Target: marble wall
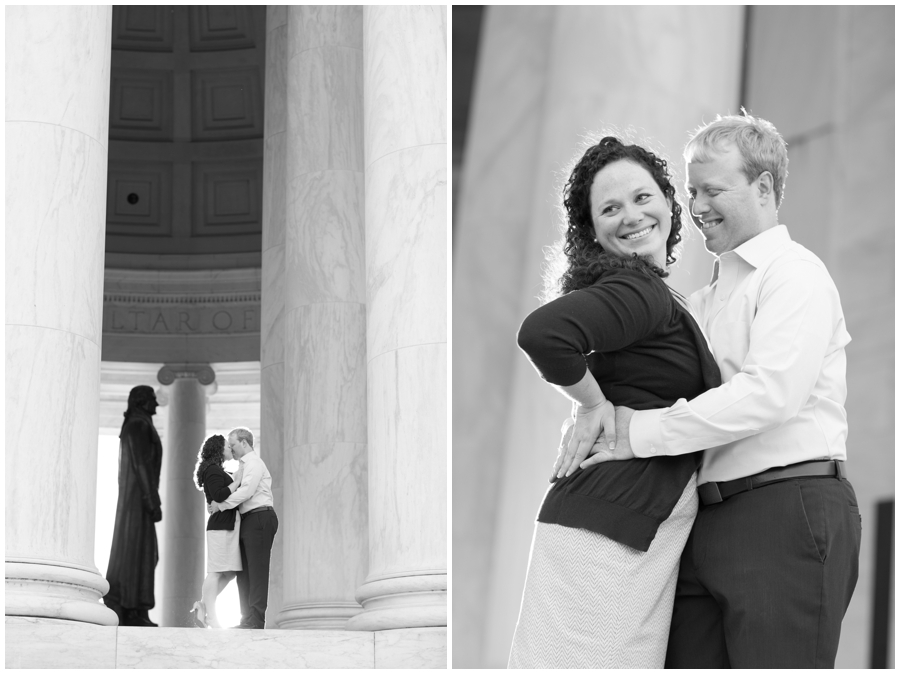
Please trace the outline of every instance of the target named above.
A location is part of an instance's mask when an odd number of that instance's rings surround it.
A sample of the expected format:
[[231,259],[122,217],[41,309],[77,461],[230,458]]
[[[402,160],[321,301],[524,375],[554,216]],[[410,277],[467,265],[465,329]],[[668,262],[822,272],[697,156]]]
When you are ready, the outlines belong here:
[[[520,602],[534,521],[555,456],[560,424],[570,410],[565,400],[545,384],[515,347],[515,334],[523,318],[538,305],[544,249],[558,237],[560,187],[586,136],[608,130],[627,133],[668,157],[683,204],[684,171],[680,153],[689,131],[716,114],[737,111],[743,10],[738,7],[490,7],[486,10],[456,223],[453,278],[454,358],[453,386],[454,665],[464,667],[505,667]],[[712,262],[696,233],[686,241],[684,257],[670,277],[673,286],[686,294],[708,282]]]
[[789,175],[778,221],[788,226],[792,238],[816,253],[826,265],[840,292],[847,327],[852,339],[847,348],[848,471],[858,497],[864,527],[859,581],[843,625],[836,667],[862,667],[868,664],[871,638],[877,502],[895,499],[894,310],[895,168],[894,7],[805,7],[754,7],[751,13],[747,105],[753,112],[774,122],[788,143]]
[[107,165],[111,22],[111,7],[9,7],[6,13],[6,340],[6,555],[6,615],[34,615],[115,625],[116,616],[97,601],[108,589],[93,562],[103,271],[105,194]]

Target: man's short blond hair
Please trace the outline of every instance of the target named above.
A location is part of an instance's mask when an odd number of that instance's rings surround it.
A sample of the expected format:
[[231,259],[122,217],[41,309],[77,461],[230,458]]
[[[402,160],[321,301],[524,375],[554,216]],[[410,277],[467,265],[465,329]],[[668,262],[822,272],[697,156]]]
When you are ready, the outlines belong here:
[[238,427],[229,432],[229,437],[234,435],[236,442],[246,441],[249,446],[253,448],[253,434],[247,427]]
[[787,145],[773,124],[761,118],[749,115],[742,109],[743,115],[717,116],[716,120],[696,130],[685,147],[684,156],[686,162],[696,161],[701,162],[708,161],[713,154],[723,151],[725,145],[731,143],[735,145],[742,157],[742,171],[751,183],[764,171],[770,172],[773,178],[777,209],[783,200],[788,163]]

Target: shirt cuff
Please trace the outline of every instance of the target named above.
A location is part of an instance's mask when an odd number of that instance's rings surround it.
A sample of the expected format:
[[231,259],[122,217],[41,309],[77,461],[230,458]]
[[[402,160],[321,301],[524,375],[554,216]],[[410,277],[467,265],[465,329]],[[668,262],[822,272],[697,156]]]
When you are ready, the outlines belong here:
[[634,412],[631,418],[629,428],[629,438],[632,451],[636,458],[649,458],[665,455],[662,439],[660,424],[661,416],[665,409],[653,409],[651,410],[639,410]]

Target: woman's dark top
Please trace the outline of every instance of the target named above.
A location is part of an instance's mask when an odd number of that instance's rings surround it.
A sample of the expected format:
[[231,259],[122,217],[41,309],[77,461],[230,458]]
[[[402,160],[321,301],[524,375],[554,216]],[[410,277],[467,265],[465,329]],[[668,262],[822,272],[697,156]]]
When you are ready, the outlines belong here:
[[[604,271],[591,287],[569,293],[536,310],[524,320],[518,335],[519,344],[543,378],[552,384],[567,386],[579,383],[588,367],[611,403],[639,410],[669,407],[680,398],[690,399],[721,384],[720,372],[700,329],[688,311],[676,299],[661,278],[630,269],[615,268]],[[591,530],[641,551],[647,551],[660,524],[669,516],[702,458],[702,451],[684,455],[608,462],[587,467],[555,482],[548,490],[537,521]]]
[[[233,481],[223,468],[210,462],[202,472],[203,486],[207,503],[214,500],[220,503],[226,500],[232,493],[228,487]],[[214,513],[208,518],[207,530],[234,530],[236,508],[226,510]]]

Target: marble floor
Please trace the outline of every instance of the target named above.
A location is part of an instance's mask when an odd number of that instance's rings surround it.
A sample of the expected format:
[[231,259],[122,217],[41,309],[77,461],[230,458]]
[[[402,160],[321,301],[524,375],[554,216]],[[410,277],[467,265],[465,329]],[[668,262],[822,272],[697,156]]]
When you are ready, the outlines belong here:
[[447,668],[447,629],[443,627],[361,632],[312,630],[207,630],[181,628],[106,627],[79,623],[50,623],[24,618],[7,617],[5,637],[5,668],[93,669],[192,668],[214,669],[321,668]]

